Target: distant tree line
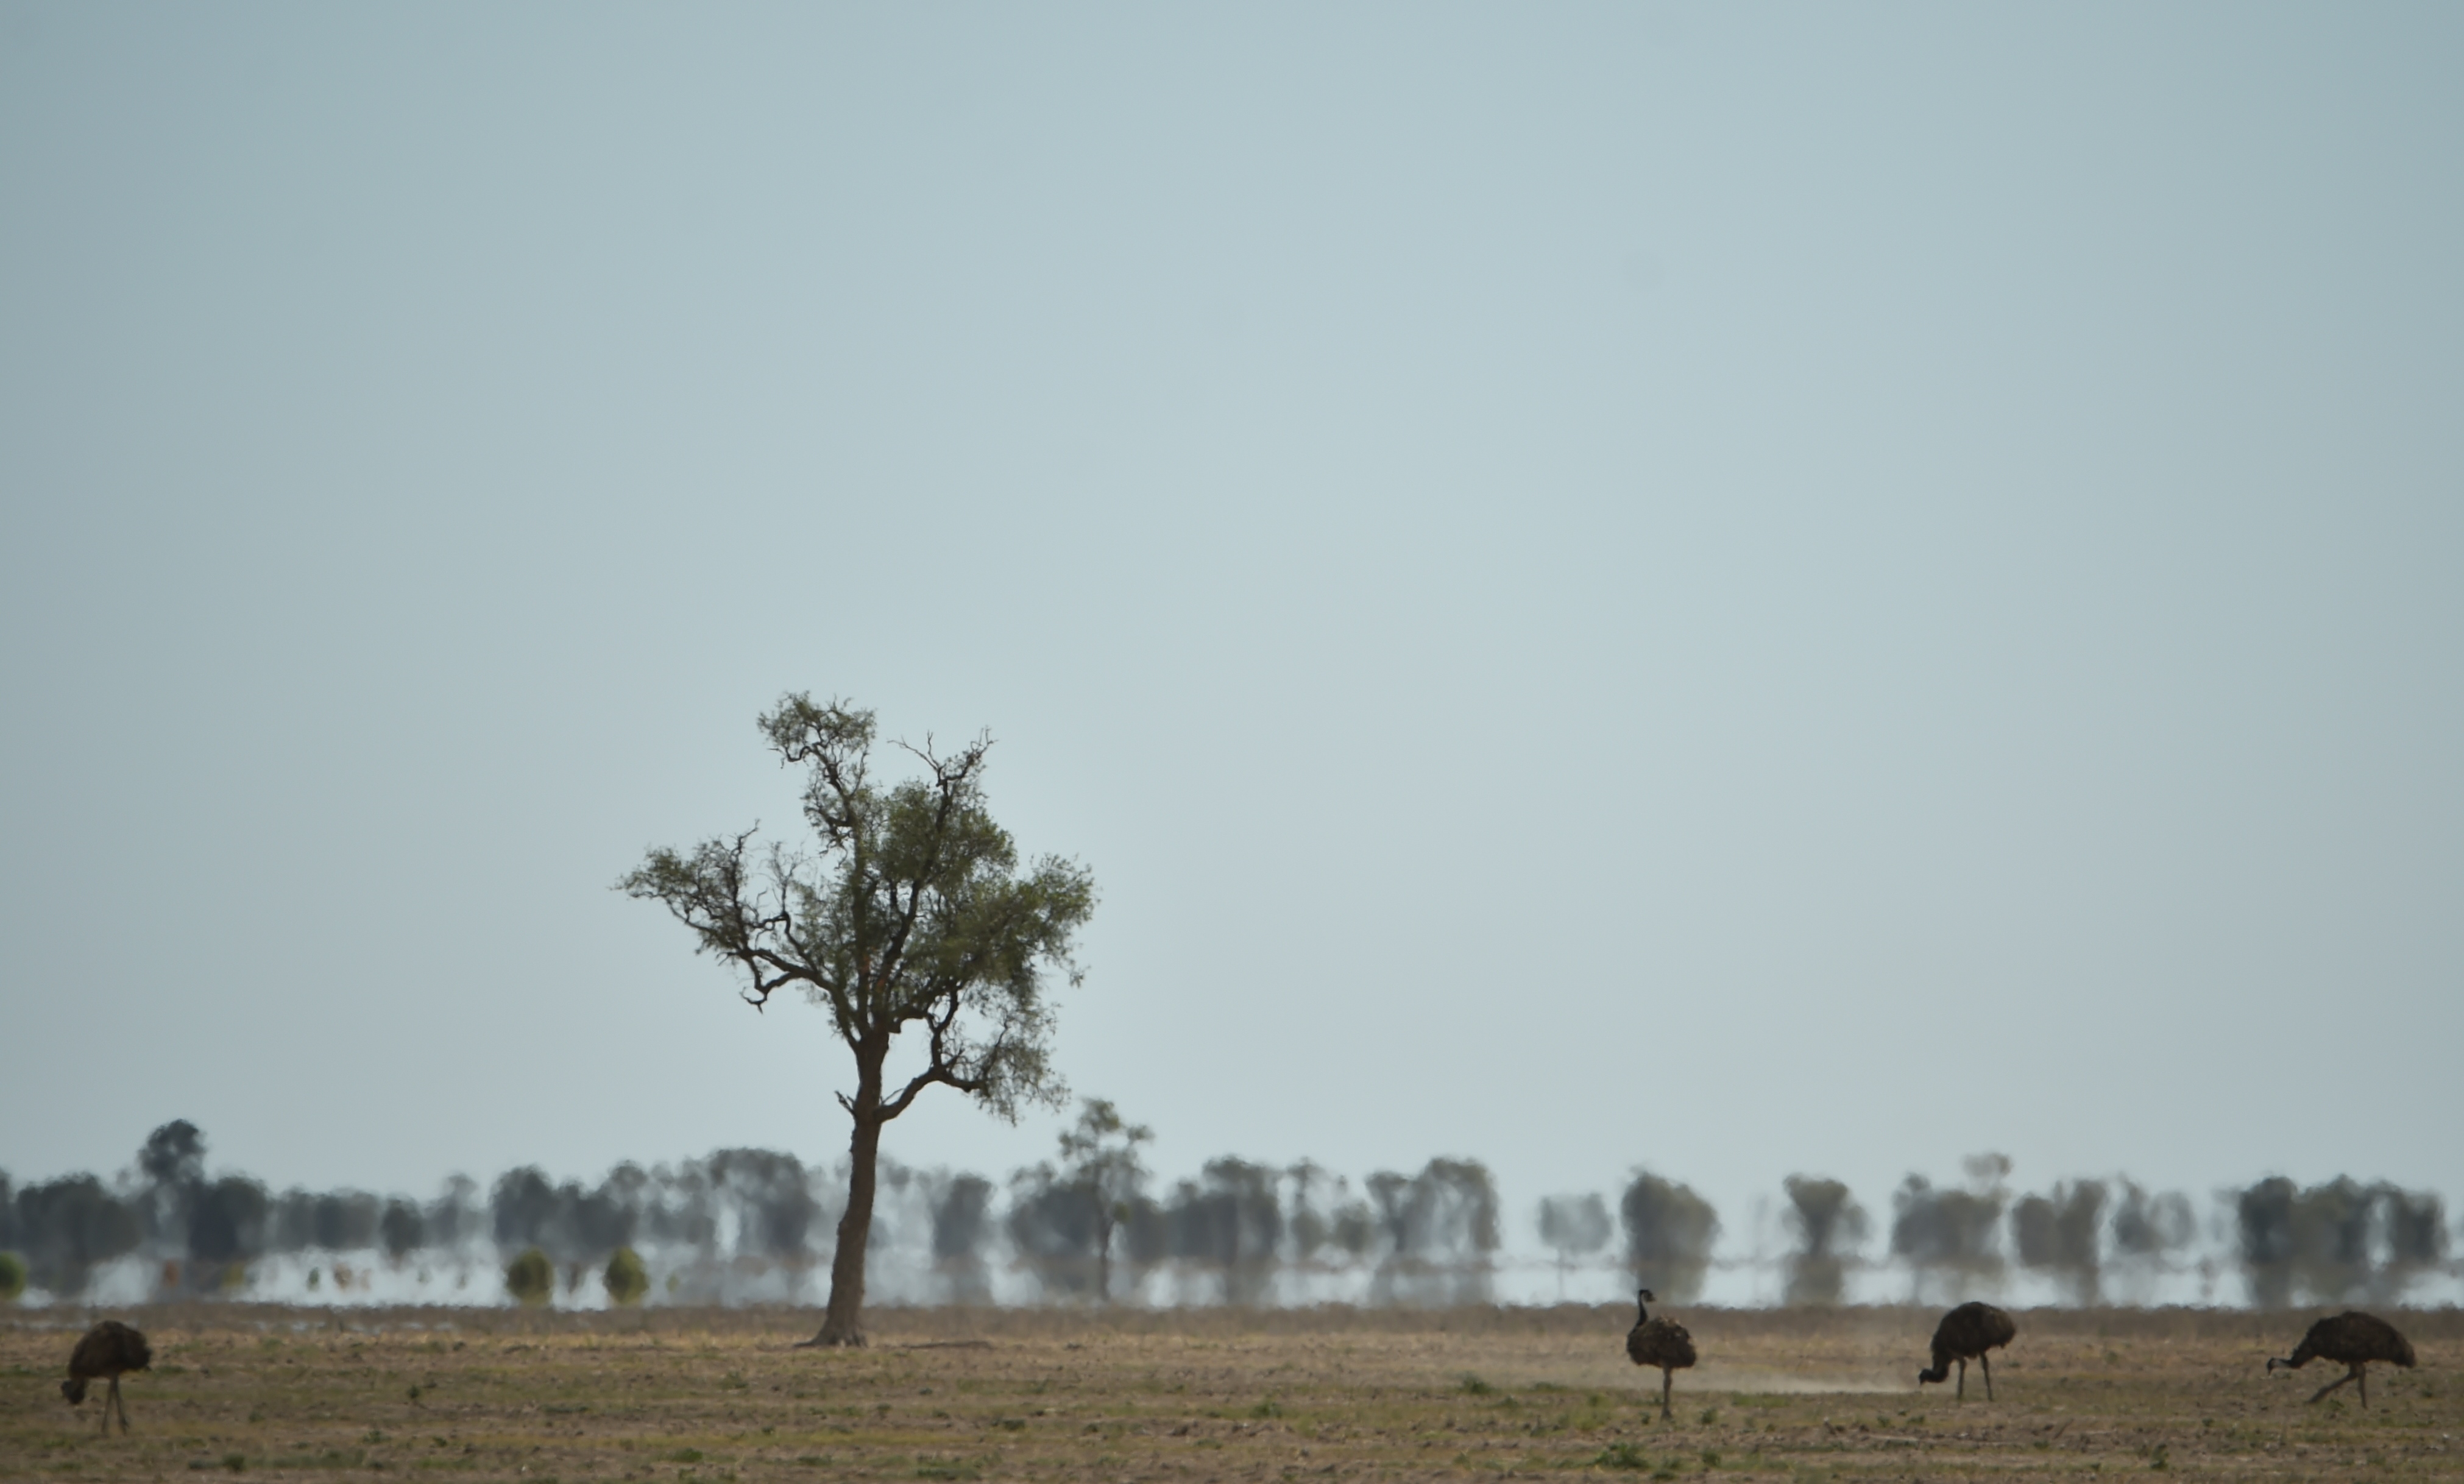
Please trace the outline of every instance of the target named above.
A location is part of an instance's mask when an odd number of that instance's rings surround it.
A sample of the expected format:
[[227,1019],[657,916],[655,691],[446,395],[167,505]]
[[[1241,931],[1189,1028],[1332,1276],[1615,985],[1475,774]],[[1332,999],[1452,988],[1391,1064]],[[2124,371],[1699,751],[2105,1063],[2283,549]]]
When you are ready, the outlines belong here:
[[[2109,1300],[2113,1285],[2144,1292],[2196,1249],[2200,1233],[2192,1202],[2179,1191],[2153,1192],[2127,1179],[2061,1181],[2046,1191],[2013,1196],[2008,1186],[2010,1160],[1991,1153],[1968,1160],[1964,1184],[1942,1188],[1913,1173],[1893,1192],[1886,1252],[1870,1260],[1863,1253],[1874,1223],[1844,1182],[1800,1173],[1784,1181],[1784,1223],[1793,1246],[1781,1259],[1784,1302],[1820,1304],[1841,1302],[1854,1269],[1888,1263],[1908,1274],[1911,1299],[1951,1299],[1998,1290],[2015,1267],[2052,1280],[2064,1300],[2084,1305]],[[2365,1300],[2389,1303],[2446,1262],[2449,1233],[2442,1202],[2435,1194],[2342,1177],[2307,1188],[2274,1176],[2222,1197],[2230,1214],[2228,1262],[2244,1278],[2250,1302],[2262,1307]],[[1640,1285],[1679,1302],[1700,1295],[1722,1226],[1712,1205],[1687,1186],[1637,1170],[1617,1205],[1621,1264]],[[1564,1271],[1605,1250],[1615,1234],[1601,1195],[1550,1196],[1537,1206],[1536,1230]]]
[[[104,1265],[138,1260],[157,1293],[240,1296],[267,1259],[312,1263],[309,1281],[363,1282],[368,1264],[480,1273],[483,1298],[494,1299],[508,1264],[531,1253],[568,1293],[603,1274],[639,1293],[654,1268],[668,1299],[720,1302],[743,1272],[786,1275],[781,1297],[826,1262],[845,1176],[773,1150],[731,1149],[671,1166],[620,1165],[593,1185],[517,1168],[485,1188],[457,1175],[429,1201],[354,1189],[276,1191],[240,1173],[208,1174],[203,1134],[181,1121],[154,1130],[129,1168],[111,1181],[81,1173],[18,1189],[0,1171],[0,1300],[27,1284],[60,1298],[80,1296]],[[1091,1102],[1052,1160],[1017,1172],[1003,1187],[977,1173],[912,1170],[884,1160],[870,1242],[928,1276],[934,1298],[988,1302],[1002,1273],[1026,1277],[1045,1301],[1304,1302],[1328,1285],[1374,1303],[1447,1304],[1489,1299],[1502,1244],[1502,1212],[1491,1173],[1476,1161],[1435,1158],[1415,1172],[1378,1171],[1356,1183],[1308,1162],[1277,1167],[1226,1156],[1168,1186],[1154,1182],[1139,1157],[1149,1132]],[[2126,1180],[2075,1180],[2014,1195],[2005,1158],[1970,1159],[1963,1182],[1940,1187],[1913,1173],[1892,1193],[1883,1243],[1868,1250],[1879,1225],[1841,1181],[1799,1173],[1782,1183],[1780,1296],[1788,1303],[1839,1303],[1859,1272],[1903,1273],[1909,1298],[1941,1300],[1997,1290],[2016,1271],[2050,1280],[2063,1299],[2083,1304],[2145,1295],[2150,1276],[2181,1269],[2193,1252],[2239,1277],[2255,1305],[2393,1300],[2447,1261],[2449,1231],[2437,1195],[2342,1177],[2305,1188],[2278,1176],[2221,1195],[2208,1248],[2190,1198]],[[1712,1203],[1683,1183],[1638,1169],[1613,1202],[1598,1192],[1549,1197],[1536,1210],[1537,1233],[1564,1275],[1613,1266],[1674,1302],[1701,1295],[1724,1229]]]

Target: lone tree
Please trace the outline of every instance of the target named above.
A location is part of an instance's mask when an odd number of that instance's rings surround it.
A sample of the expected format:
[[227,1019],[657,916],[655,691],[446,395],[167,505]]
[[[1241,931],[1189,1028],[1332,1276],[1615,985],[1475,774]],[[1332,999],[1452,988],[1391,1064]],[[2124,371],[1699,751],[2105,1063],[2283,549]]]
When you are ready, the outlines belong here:
[[[838,1230],[827,1312],[810,1345],[862,1345],[861,1313],[881,1129],[933,1084],[948,1084],[1012,1122],[1024,1102],[1058,1105],[1066,1091],[1048,1064],[1052,1012],[1044,990],[1048,970],[1080,981],[1068,950],[1096,901],[1090,873],[1076,862],[1045,856],[1022,870],[1015,845],[987,810],[979,782],[992,739],[985,733],[951,756],[901,743],[929,775],[883,786],[869,775],[875,728],[872,712],[793,693],[759,719],[759,731],[783,764],[807,770],[802,808],[820,846],[816,855],[751,845],[755,830],[705,841],[688,854],[657,848],[617,885],[631,897],[661,903],[696,936],[697,949],[728,962],[747,982],[741,996],[758,1010],[790,985],[825,1010],[855,1058],[855,1092],[837,1096],[851,1120],[849,1193]],[[902,1032],[920,1031],[923,1067],[893,1085],[888,1062]]]

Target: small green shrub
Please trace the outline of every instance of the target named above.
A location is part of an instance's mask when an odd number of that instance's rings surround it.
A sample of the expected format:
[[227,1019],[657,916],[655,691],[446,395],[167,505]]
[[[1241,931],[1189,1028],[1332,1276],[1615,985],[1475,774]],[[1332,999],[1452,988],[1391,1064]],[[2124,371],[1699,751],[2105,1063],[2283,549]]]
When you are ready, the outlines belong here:
[[649,1278],[642,1260],[631,1248],[619,1248],[610,1257],[602,1277],[610,1301],[620,1306],[631,1306],[639,1303],[649,1291]]
[[28,1274],[25,1262],[16,1253],[0,1251],[0,1303],[14,1302],[23,1293],[27,1285]]
[[552,1265],[540,1248],[531,1247],[516,1257],[506,1268],[506,1286],[510,1295],[526,1306],[544,1305],[552,1298],[555,1286],[555,1273]]

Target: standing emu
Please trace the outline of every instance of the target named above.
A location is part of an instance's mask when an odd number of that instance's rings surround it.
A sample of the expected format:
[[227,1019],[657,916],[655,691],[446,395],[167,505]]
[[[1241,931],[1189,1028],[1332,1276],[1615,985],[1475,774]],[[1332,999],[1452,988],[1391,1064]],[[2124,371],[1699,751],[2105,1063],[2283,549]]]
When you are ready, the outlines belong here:
[[1693,1367],[1698,1357],[1686,1328],[1665,1318],[1654,1319],[1648,1315],[1646,1304],[1657,1299],[1649,1289],[1640,1289],[1638,1299],[1638,1321],[1628,1334],[1626,1346],[1630,1359],[1638,1365],[1658,1366],[1663,1371],[1662,1417],[1673,1420],[1670,1400],[1674,1369]]
[[2358,1381],[2362,1405],[2366,1408],[2366,1364],[2376,1361],[2409,1368],[2417,1364],[2413,1347],[2388,1321],[2356,1310],[2316,1321],[2290,1358],[2270,1358],[2267,1368],[2271,1374],[2279,1366],[2298,1369],[2316,1357],[2346,1364],[2347,1374],[2319,1390],[2309,1400],[2314,1404],[2343,1385]]
[[82,1405],[91,1381],[107,1379],[110,1386],[101,1408],[101,1429],[106,1435],[116,1408],[123,1434],[130,1429],[119,1379],[123,1373],[149,1368],[151,1351],[143,1334],[119,1321],[105,1320],[95,1324],[77,1343],[68,1364],[69,1379],[60,1384],[63,1396],[71,1406]]
[[1969,1359],[1976,1359],[1982,1367],[1989,1401],[1992,1400],[1989,1349],[2007,1346],[2015,1336],[2015,1324],[2002,1309],[1983,1302],[1969,1301],[1950,1310],[1941,1321],[1931,1341],[1932,1367],[1919,1372],[1918,1384],[1939,1383],[1947,1378],[1952,1362],[1956,1362],[1960,1373],[1954,1400],[1964,1400],[1965,1366]]

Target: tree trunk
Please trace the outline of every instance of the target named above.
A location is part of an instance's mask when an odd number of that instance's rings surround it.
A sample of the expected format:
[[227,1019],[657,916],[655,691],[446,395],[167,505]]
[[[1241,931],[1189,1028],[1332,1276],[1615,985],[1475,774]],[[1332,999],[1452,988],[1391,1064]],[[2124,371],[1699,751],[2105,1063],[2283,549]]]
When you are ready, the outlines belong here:
[[850,1174],[847,1202],[838,1227],[831,1275],[831,1287],[823,1325],[815,1337],[798,1347],[863,1346],[867,1341],[861,1325],[867,1248],[875,1197],[877,1158],[882,1120],[877,1117],[880,1082],[877,1065],[860,1072],[850,1147]]

